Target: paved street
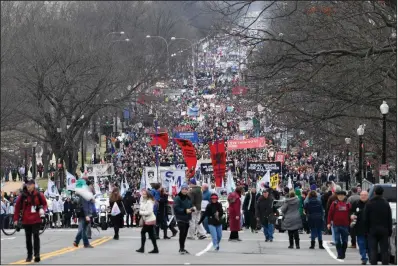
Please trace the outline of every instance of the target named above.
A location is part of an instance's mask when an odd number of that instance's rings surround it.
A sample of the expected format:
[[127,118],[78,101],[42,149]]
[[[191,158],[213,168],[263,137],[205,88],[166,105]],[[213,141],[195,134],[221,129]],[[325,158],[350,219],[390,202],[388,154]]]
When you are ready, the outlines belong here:
[[[157,265],[161,264],[174,265],[202,264],[206,265],[225,264],[247,265],[264,264],[327,264],[360,264],[358,250],[349,249],[345,261],[336,261],[335,248],[327,245],[325,250],[309,250],[309,235],[301,235],[301,250],[287,249],[288,243],[287,234],[275,233],[275,239],[273,243],[265,243],[261,233],[255,234],[245,231],[240,235],[244,242],[232,243],[227,241],[229,233],[224,231],[223,239],[221,243],[221,250],[217,252],[212,251],[210,240],[187,240],[186,248],[192,255],[178,255],[178,238],[158,241],[160,254],[139,254],[134,251],[140,247],[140,235],[138,229],[121,229],[121,236],[119,242],[112,239],[113,230],[101,231],[99,235],[93,237],[92,243],[95,249],[73,248],[72,243],[77,229],[49,230],[44,233],[41,238],[42,247],[41,252],[42,264],[52,265],[59,264],[79,265],[84,264],[105,264],[109,265],[116,264]],[[1,236],[1,264],[30,264],[24,262],[26,255],[24,236],[22,232],[10,236]],[[152,249],[151,241],[147,241],[146,248],[146,253]]]

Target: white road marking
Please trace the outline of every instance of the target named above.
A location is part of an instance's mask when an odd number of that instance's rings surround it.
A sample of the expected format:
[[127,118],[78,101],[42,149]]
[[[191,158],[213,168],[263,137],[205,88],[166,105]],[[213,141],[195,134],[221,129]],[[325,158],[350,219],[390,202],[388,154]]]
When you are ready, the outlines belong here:
[[188,262],[186,263],[183,264],[185,265],[190,265],[190,263]]
[[203,250],[196,254],[196,256],[200,256],[204,254],[210,250],[213,246],[213,244],[214,243],[210,242],[207,247]]
[[331,250],[329,246],[328,246],[326,241],[322,243],[324,244],[323,245],[325,249],[331,257],[339,262],[344,262],[344,260],[338,259],[337,258],[337,257]]
[[9,238],[1,238],[1,241],[6,240],[12,240],[16,238],[17,237],[11,237]]

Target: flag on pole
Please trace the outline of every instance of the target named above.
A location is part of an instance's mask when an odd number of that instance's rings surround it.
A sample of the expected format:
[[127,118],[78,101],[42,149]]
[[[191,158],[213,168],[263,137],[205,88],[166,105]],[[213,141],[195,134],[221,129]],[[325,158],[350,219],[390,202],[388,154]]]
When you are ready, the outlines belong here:
[[260,177],[257,181],[256,187],[257,191],[262,191],[265,187],[268,181],[268,185],[270,182],[270,171],[267,171],[263,177]]
[[227,176],[227,193],[231,193],[235,191],[236,187],[231,170],[229,170]]

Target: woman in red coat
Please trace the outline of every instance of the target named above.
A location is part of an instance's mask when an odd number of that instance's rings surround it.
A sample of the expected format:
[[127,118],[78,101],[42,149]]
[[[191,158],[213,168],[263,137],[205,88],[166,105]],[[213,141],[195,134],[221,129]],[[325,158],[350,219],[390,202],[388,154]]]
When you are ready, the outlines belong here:
[[240,198],[241,198],[242,189],[241,187],[237,187],[235,191],[235,192],[230,193],[228,197],[229,207],[228,212],[229,216],[230,232],[231,230],[229,241],[240,241],[238,232],[240,231],[241,225],[241,202]]

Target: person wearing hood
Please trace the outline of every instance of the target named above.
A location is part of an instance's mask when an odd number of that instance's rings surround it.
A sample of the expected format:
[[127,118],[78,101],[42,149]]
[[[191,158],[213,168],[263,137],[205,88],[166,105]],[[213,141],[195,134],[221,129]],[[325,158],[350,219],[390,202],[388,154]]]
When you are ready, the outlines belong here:
[[298,230],[303,227],[302,222],[302,217],[300,213],[301,204],[300,200],[293,191],[289,193],[289,198],[285,200],[285,202],[281,208],[281,212],[284,218],[282,222],[282,228],[288,231],[289,241],[289,249],[293,249],[293,239],[296,246],[296,249],[300,249],[300,241],[299,234]]
[[324,215],[321,200],[317,197],[317,193],[313,190],[309,193],[309,197],[306,200],[306,202],[304,206],[305,212],[308,218],[308,223],[311,233],[311,244],[310,249],[314,249],[315,247],[315,238],[317,237],[318,238],[319,248],[324,250],[322,238],[323,220]]
[[265,238],[265,242],[273,242],[274,225],[276,221],[278,214],[277,208],[273,204],[274,199],[271,197],[272,193],[270,193],[270,189],[265,189],[262,194],[259,198],[256,205],[256,219],[262,224],[263,231]]
[[131,222],[131,227],[133,227],[133,210],[135,201],[132,195],[132,194],[131,190],[128,190],[125,195],[123,199],[123,203],[125,208],[126,208],[126,225],[128,229],[130,226],[130,220]]
[[230,234],[229,241],[242,241],[239,237],[239,232],[241,228],[241,195],[243,191],[243,188],[239,187],[237,187],[234,192],[233,192],[228,195],[228,201],[229,205],[228,212],[230,223],[230,229],[231,233]]
[[203,225],[198,225],[198,223],[201,217],[201,212],[203,196],[202,194],[201,187],[197,185],[197,182],[195,178],[191,178],[190,181],[190,188],[189,196],[192,202],[193,207],[195,210],[192,214],[192,218],[190,221],[188,236],[187,238],[191,240],[195,240],[195,235],[197,235],[199,239],[205,239],[206,237],[206,232],[203,227]]
[[174,199],[174,203],[173,206],[176,219],[179,230],[179,245],[180,247],[179,252],[181,255],[190,253],[185,249],[185,243],[188,233],[190,222],[192,218],[192,212],[195,212],[191,199],[188,195],[189,187],[185,184],[181,185],[181,190],[178,194]]
[[203,222],[205,218],[208,218],[209,228],[211,235],[214,249],[217,251],[219,250],[219,244],[222,238],[222,225],[221,218],[223,215],[223,210],[222,205],[218,200],[218,195],[216,194],[212,194],[210,198],[210,202],[206,207],[204,213],[201,218],[199,222],[200,225]]

